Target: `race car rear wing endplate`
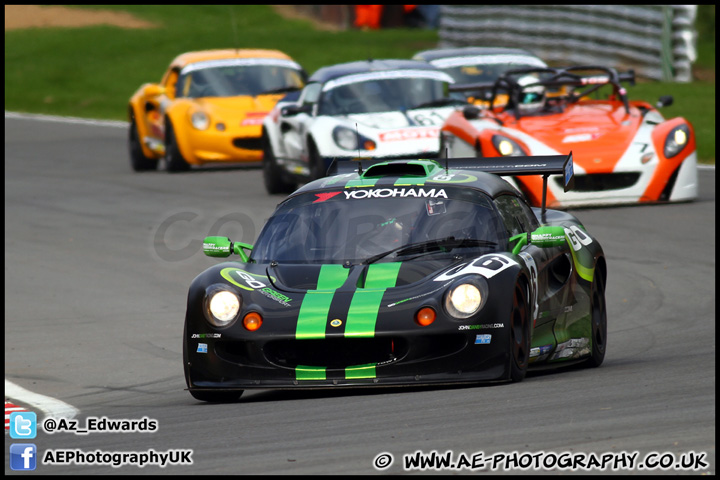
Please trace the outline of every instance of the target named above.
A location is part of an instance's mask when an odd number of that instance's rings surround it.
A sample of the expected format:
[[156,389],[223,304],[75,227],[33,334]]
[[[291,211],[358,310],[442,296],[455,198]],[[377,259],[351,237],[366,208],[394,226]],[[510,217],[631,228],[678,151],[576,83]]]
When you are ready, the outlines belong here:
[[547,181],[550,175],[559,174],[563,176],[563,185],[565,193],[574,187],[574,173],[572,151],[567,156],[561,155],[539,156],[484,157],[480,158],[454,158],[446,159],[446,168],[469,170],[478,170],[499,175],[515,176],[534,175],[543,175],[542,210],[542,219],[546,215]]
[[[446,169],[476,170],[499,175],[512,176],[543,175],[542,213],[543,218],[546,210],[547,180],[550,175],[562,175],[564,191],[572,190],[574,183],[574,173],[572,151],[567,155],[490,157],[448,158],[447,159],[433,159]],[[356,172],[362,175],[363,171],[374,165],[390,162],[386,159],[361,159],[349,161],[333,161],[328,171],[328,175]],[[393,161],[399,164],[407,161]]]

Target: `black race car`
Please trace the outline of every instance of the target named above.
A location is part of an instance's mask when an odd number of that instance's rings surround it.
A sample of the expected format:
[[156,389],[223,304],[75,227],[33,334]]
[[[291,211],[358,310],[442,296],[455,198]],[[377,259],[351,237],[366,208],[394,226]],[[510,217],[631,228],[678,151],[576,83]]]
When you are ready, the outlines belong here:
[[253,246],[221,237],[206,237],[203,252],[212,257],[239,256],[239,261],[219,263],[196,276],[189,289],[183,344],[185,377],[191,396],[204,401],[233,401],[246,389],[332,388],[523,380],[528,368],[562,366],[573,362],[595,367],[602,363],[606,347],[606,263],[601,246],[571,213],[530,207],[522,195],[498,175],[562,174],[568,189],[573,184],[572,154],[565,156],[514,157],[493,159],[457,159],[402,161],[347,161],[334,163],[328,176],[305,185],[280,203]]

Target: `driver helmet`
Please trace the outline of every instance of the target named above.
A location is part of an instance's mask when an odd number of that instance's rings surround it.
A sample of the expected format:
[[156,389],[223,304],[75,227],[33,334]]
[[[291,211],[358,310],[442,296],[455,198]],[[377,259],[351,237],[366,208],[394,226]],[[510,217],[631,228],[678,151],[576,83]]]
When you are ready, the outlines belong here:
[[526,113],[531,113],[539,111],[544,107],[546,94],[546,88],[542,85],[538,85],[527,87],[526,86],[538,83],[539,79],[536,77],[529,74],[518,79],[517,83],[522,87],[518,107],[521,112]]

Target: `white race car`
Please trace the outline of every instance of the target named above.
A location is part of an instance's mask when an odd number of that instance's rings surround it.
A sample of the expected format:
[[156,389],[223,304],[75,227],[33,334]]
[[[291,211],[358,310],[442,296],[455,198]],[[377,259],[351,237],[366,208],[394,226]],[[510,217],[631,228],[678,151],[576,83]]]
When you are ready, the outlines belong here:
[[311,76],[306,86],[299,94],[291,94],[281,100],[264,120],[262,137],[264,181],[268,193],[289,193],[299,184],[325,176],[331,162],[364,158],[381,159],[438,158],[440,145],[439,136],[440,128],[456,106],[467,104],[462,94],[448,94],[448,85],[454,82],[452,77],[426,62],[410,60],[371,60],[352,62],[321,68]]

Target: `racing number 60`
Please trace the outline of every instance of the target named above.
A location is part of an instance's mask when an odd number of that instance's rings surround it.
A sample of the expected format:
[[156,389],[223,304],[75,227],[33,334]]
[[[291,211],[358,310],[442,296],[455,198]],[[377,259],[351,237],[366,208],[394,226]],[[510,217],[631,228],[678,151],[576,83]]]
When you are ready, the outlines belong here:
[[592,243],[593,240],[578,227],[574,225],[568,228],[565,228],[565,232],[569,239],[572,246],[573,250],[578,251],[584,246],[582,245],[587,246]]

